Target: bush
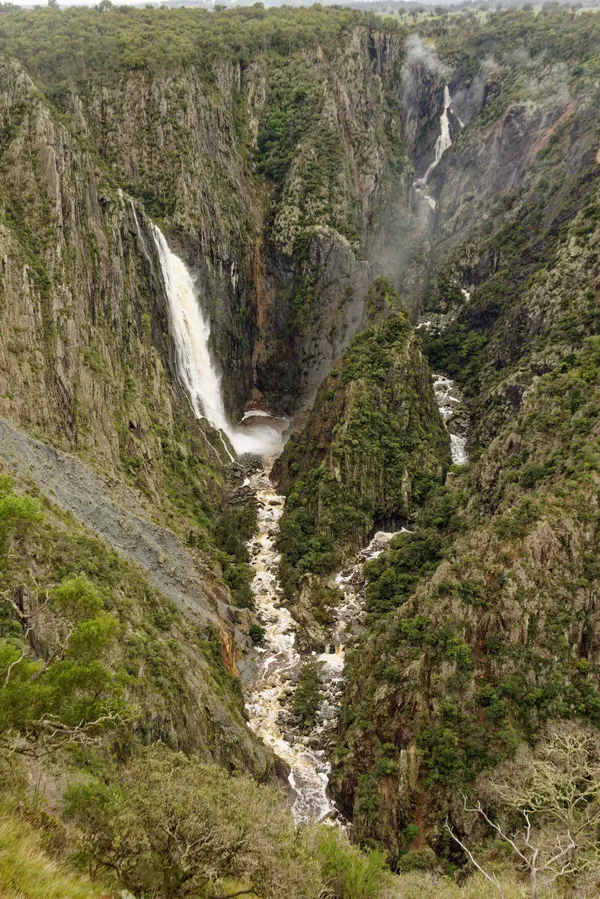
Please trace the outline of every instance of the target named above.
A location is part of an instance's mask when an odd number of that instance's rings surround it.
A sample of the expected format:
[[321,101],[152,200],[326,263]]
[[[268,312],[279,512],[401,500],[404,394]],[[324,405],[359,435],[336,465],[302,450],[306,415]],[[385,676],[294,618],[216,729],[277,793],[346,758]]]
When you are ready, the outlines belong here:
[[249,631],[249,635],[251,639],[255,645],[261,645],[264,641],[265,633],[266,633],[264,628],[258,624],[252,624]]
[[301,717],[303,727],[309,728],[315,723],[319,706],[322,699],[322,663],[314,659],[308,659],[301,668],[298,684],[293,696],[292,707],[293,714]]
[[137,895],[174,898],[193,895],[218,894],[224,879],[234,879],[264,899],[319,899],[322,886],[318,868],[296,837],[293,821],[277,788],[261,785],[244,776],[232,777],[219,767],[206,765],[159,745],[145,750],[120,771],[117,781],[108,785],[96,779],[70,786],[65,799],[66,814],[83,830],[82,852],[89,860],[120,872],[120,881]]
[[15,731],[33,738],[62,739],[72,734],[76,739],[86,725],[104,718],[105,725],[124,710],[122,679],[103,664],[102,660],[116,638],[118,623],[114,617],[102,610],[102,600],[96,588],[84,577],[68,577],[50,594],[49,607],[53,616],[53,626],[48,642],[46,662],[30,659],[28,645],[22,640],[8,639],[0,640],[0,677],[5,684],[0,696],[0,734]]
[[357,847],[350,844],[344,834],[331,828],[320,827],[313,830],[309,839],[309,848],[319,864],[323,878],[332,899],[377,899],[381,894],[381,889],[391,880],[386,864],[385,854],[378,849],[369,853],[361,852]]
[[6,553],[10,536],[22,536],[33,522],[40,521],[42,517],[39,502],[35,499],[27,495],[17,495],[12,492],[0,497],[0,555]]

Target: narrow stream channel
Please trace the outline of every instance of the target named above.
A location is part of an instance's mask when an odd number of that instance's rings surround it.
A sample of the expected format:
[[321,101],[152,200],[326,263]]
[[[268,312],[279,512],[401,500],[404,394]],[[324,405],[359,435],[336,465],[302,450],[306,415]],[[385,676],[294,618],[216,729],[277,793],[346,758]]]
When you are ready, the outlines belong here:
[[264,458],[262,468],[250,478],[250,486],[258,500],[258,528],[249,545],[255,575],[252,585],[256,606],[265,634],[264,645],[258,649],[261,655],[256,679],[247,699],[251,727],[290,768],[289,781],[293,794],[293,815],[298,822],[320,820],[333,812],[334,807],[326,792],[330,767],[323,750],[310,748],[307,737],[292,741],[285,739],[282,720],[291,701],[302,659],[295,646],[295,624],[290,613],[281,603],[281,592],[277,576],[279,555],[274,547],[285,500],[276,493],[269,476],[274,459]]

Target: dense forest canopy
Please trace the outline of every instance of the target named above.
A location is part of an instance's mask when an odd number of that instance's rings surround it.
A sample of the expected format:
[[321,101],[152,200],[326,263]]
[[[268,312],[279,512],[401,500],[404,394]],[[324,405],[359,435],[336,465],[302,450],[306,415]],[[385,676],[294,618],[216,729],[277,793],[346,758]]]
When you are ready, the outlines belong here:
[[360,25],[402,35],[417,28],[421,35],[437,39],[439,52],[468,54],[480,62],[489,54],[507,54],[523,48],[533,55],[544,53],[553,60],[576,61],[584,67],[600,41],[600,18],[592,13],[586,15],[566,7],[542,11],[512,10],[428,18],[416,22],[347,8],[312,6],[305,8],[255,6],[211,12],[191,9],[144,9],[100,4],[97,8],[38,9],[30,11],[4,5],[0,22],[0,50],[19,59],[29,71],[54,84],[95,75],[114,80],[120,72],[136,69],[160,70],[190,65],[208,72],[213,64],[234,61],[246,64],[258,56],[276,54],[287,56],[302,50],[315,50],[319,45],[329,54],[336,53],[351,28]]

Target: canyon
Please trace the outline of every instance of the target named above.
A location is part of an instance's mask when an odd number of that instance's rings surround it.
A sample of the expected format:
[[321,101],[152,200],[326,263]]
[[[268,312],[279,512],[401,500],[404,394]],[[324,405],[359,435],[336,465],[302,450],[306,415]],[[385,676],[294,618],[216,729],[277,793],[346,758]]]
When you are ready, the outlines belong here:
[[[555,721],[599,728],[600,625],[597,602],[600,221],[597,22],[592,13],[560,9],[457,12],[415,20],[337,8],[5,10],[0,24],[0,663],[7,697],[0,719],[7,750],[22,756],[22,777],[38,779],[50,814],[83,835],[70,790],[110,790],[121,835],[97,814],[88,868],[137,895],[227,895],[251,885],[261,899],[310,898],[324,888],[326,842],[398,878],[364,896],[403,896],[402,878],[425,871],[443,896],[451,873],[469,862],[458,841],[493,847],[492,836],[468,817],[461,790],[484,790],[489,776],[527,747],[535,747]],[[138,759],[150,777],[164,769],[257,792],[283,837],[267,851],[278,863],[209,861],[191,874],[182,852],[168,857],[181,880],[169,882],[158,860],[147,878],[139,860],[160,830],[130,831],[129,806],[146,823],[165,798],[154,793],[165,772],[134,794]],[[26,701],[18,691],[74,671],[73,708]],[[47,734],[55,718],[74,739],[54,746]],[[99,655],[86,658],[79,627]]]

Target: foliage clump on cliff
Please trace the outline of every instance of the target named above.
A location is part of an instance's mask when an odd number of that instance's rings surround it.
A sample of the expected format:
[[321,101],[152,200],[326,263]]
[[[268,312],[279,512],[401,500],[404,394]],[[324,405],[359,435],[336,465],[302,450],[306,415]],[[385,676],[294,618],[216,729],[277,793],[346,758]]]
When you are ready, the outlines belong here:
[[440,481],[449,461],[448,437],[438,412],[426,365],[414,333],[391,284],[381,277],[372,285],[365,305],[373,323],[357,336],[321,388],[303,433],[291,439],[277,468],[288,498],[280,529],[279,546],[282,556],[281,574],[285,592],[292,594],[304,573],[327,573],[360,546],[373,528],[391,527],[412,518],[415,510]]

